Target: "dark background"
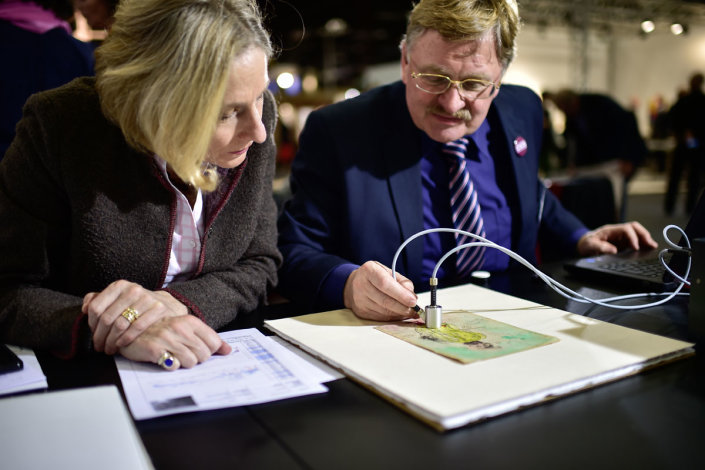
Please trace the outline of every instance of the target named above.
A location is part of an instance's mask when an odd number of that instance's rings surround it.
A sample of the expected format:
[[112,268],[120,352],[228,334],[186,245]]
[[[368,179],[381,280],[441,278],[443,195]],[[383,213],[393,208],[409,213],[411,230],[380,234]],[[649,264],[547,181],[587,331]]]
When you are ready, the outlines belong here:
[[[398,46],[405,31],[407,15],[416,1],[410,0],[258,0],[275,43],[280,50],[277,62],[296,64],[304,68],[336,68],[339,84],[348,83],[360,76],[366,66],[400,60]],[[688,24],[705,24],[705,0],[519,0],[519,8],[523,23],[547,27],[558,26],[598,31],[602,34],[637,34],[640,22],[645,18],[665,22],[679,21]],[[335,35],[326,32],[325,23],[333,18],[341,18],[347,25],[347,29]]]

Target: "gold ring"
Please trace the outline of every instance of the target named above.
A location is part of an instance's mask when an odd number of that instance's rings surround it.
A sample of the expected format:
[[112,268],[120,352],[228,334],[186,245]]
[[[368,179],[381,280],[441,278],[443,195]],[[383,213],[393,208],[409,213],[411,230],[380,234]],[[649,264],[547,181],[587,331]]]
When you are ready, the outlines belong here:
[[126,308],[121,314],[121,316],[125,318],[131,324],[139,317],[139,313],[134,308],[130,307]]
[[158,360],[157,364],[165,369],[169,370],[176,364],[178,360],[168,351],[164,351]]

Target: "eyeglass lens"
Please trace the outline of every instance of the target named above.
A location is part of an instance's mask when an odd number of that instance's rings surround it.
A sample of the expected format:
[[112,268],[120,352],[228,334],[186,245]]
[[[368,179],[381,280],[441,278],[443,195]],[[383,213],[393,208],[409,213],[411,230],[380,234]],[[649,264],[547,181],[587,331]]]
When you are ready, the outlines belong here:
[[468,79],[459,83],[451,81],[449,77],[442,76],[418,74],[416,75],[418,87],[425,91],[438,94],[444,93],[452,84],[457,83],[462,91],[463,95],[474,98],[481,98],[490,96],[495,87],[491,84],[483,81]]

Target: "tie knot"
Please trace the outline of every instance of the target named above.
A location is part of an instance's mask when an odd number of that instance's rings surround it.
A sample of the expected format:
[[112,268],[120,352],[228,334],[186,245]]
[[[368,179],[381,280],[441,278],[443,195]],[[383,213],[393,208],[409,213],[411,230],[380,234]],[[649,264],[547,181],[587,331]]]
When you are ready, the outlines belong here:
[[457,140],[450,142],[446,143],[443,147],[442,152],[447,155],[456,157],[457,158],[463,158],[465,157],[469,141],[467,137],[464,137]]

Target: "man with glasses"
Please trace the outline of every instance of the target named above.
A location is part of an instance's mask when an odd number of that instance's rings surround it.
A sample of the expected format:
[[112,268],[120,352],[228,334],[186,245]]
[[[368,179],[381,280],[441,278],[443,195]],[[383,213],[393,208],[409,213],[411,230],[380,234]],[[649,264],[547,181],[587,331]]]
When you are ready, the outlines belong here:
[[[551,240],[550,247],[567,255],[617,252],[614,241],[635,248],[657,245],[639,223],[606,226],[590,232],[541,184],[537,176],[542,130],[543,112],[540,98],[527,88],[499,84],[514,55],[515,39],[520,23],[515,0],[422,0],[413,8],[401,47],[401,81],[374,89],[352,99],[311,112],[300,138],[300,149],[292,165],[291,186],[294,197],[286,204],[279,220],[279,247],[285,259],[280,274],[280,293],[310,311],[349,307],[360,317],[378,320],[398,320],[416,316],[414,287],[425,291],[437,261],[457,245],[471,240],[445,233],[430,234],[409,244],[398,259],[396,280],[389,267],[400,243],[421,230],[440,227],[462,227],[512,250],[534,263],[537,240]],[[465,282],[474,270],[501,271],[510,267],[510,258],[497,250],[466,250],[442,265],[437,275],[440,287]]]

